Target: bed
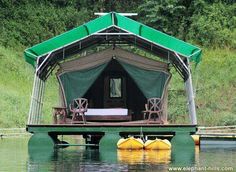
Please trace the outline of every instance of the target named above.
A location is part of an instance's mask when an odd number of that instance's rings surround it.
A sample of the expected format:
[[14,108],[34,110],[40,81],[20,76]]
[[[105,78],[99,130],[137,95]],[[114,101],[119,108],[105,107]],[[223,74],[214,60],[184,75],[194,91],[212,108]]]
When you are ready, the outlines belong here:
[[97,108],[88,108],[87,112],[85,112],[85,115],[86,121],[131,121],[131,114],[129,110],[124,108],[105,108],[101,109]]

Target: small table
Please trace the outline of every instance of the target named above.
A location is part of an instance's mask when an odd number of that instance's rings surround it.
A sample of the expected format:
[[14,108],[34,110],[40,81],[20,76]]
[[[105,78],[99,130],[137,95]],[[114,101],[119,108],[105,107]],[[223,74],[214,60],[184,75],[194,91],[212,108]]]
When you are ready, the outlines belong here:
[[64,107],[53,107],[53,120],[54,124],[58,124],[58,119],[57,121],[59,115],[59,120],[60,118],[59,123],[60,124],[65,124],[66,122],[66,109],[68,108]]

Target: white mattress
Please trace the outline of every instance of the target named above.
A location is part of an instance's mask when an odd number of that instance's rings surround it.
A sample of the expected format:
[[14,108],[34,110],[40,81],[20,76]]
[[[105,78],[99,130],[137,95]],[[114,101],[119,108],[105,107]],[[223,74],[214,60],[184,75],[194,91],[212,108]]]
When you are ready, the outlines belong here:
[[86,111],[85,115],[99,115],[103,116],[110,115],[128,115],[128,109],[122,108],[104,108],[102,109],[88,108],[87,113]]

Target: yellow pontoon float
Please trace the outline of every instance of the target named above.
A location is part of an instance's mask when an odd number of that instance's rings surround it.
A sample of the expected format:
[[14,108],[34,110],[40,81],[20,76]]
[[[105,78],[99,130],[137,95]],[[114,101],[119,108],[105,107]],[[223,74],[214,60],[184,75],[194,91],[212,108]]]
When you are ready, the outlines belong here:
[[194,141],[195,145],[199,145],[200,143],[200,139],[199,135],[192,135],[192,137]]
[[145,143],[144,148],[148,150],[167,150],[171,149],[171,144],[168,140],[164,139],[165,140],[158,139],[154,139],[156,140],[147,140]]
[[144,145],[144,142],[139,138],[130,137],[126,139],[120,139],[117,144],[118,149],[143,149]]

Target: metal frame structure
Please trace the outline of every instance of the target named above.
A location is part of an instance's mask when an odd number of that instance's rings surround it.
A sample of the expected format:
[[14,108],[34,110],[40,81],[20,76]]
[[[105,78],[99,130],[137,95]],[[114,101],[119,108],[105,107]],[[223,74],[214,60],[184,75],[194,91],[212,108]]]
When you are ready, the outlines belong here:
[[[136,16],[139,14],[137,13],[118,13],[119,15],[126,16]],[[94,12],[94,15],[103,16],[109,14],[107,13],[96,12],[95,14]]]
[[42,116],[43,100],[45,89],[45,81],[41,80],[35,73],[33,87],[32,93],[31,100],[30,108],[28,116],[28,124],[40,124],[40,123]]
[[123,43],[136,45],[136,46],[152,53],[164,59],[169,59],[173,65],[177,70],[183,79],[186,81],[188,77],[188,70],[185,63],[183,62],[182,57],[186,62],[187,57],[163,46],[147,40],[140,36],[127,31],[114,25],[101,31],[97,32],[86,37],[54,50],[48,53],[38,57],[39,61],[39,67],[36,71],[40,78],[46,80],[48,76],[48,72],[51,72],[50,68],[52,68],[60,61],[66,57],[66,58],[72,55],[76,54],[89,47],[96,44],[123,44]]
[[90,47],[94,45],[105,44],[109,44],[113,45],[120,44],[131,44],[150,52],[159,57],[170,62],[175,68],[183,79],[185,83],[186,91],[188,102],[188,106],[191,122],[191,124],[197,125],[197,120],[195,106],[193,87],[190,68],[189,62],[189,58],[181,54],[159,44],[153,42],[144,38],[139,35],[130,32],[126,30],[115,25],[109,27],[101,30],[97,32],[63,46],[52,51],[37,57],[37,63],[33,88],[30,109],[29,113],[28,124],[40,124],[40,120],[42,115],[43,96],[44,92],[45,82],[50,74],[59,62]]

